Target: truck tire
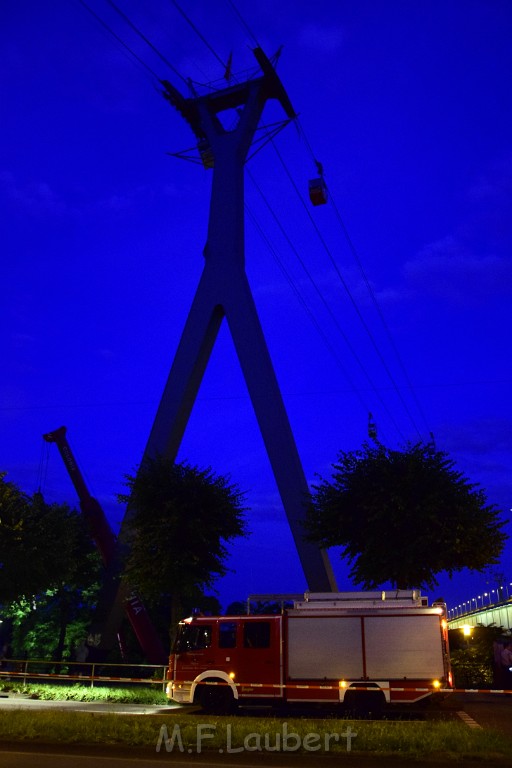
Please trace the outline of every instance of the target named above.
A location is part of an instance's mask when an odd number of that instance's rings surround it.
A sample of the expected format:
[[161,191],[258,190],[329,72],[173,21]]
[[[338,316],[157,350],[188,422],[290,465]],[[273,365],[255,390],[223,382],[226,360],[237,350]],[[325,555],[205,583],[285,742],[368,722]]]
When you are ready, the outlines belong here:
[[379,719],[382,715],[383,710],[385,707],[385,698],[382,691],[362,691],[352,690],[345,693],[344,704],[344,708],[346,712],[355,717],[366,719]]
[[226,684],[214,685],[205,684],[200,686],[199,697],[199,701],[202,709],[205,713],[212,714],[229,714],[235,711],[237,702],[235,700],[231,690]]

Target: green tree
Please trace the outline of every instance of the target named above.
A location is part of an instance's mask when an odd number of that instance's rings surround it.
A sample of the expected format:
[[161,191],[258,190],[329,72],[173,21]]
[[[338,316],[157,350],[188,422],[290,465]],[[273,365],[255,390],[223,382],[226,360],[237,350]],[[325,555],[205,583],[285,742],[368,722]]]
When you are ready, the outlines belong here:
[[35,494],[33,502],[33,510],[42,522],[44,537],[37,552],[47,548],[46,558],[52,570],[49,581],[49,585],[44,594],[36,596],[35,604],[43,602],[49,625],[53,627],[53,646],[51,655],[54,660],[60,661],[64,653],[76,645],[77,640],[84,640],[99,590],[103,566],[100,556],[92,540],[86,522],[81,513],[65,504],[46,504],[40,494]]
[[[449,630],[450,659],[456,688],[488,688],[498,681],[494,680],[496,675],[494,659],[494,643],[504,636],[505,631],[502,627],[478,625],[470,629],[470,635],[466,637],[459,628]],[[501,687],[499,681],[495,687]]]
[[446,453],[436,450],[432,444],[407,444],[403,450],[391,450],[381,444],[373,445],[365,443],[361,450],[341,453],[333,469],[332,480],[323,480],[313,488],[307,524],[309,538],[325,548],[342,546],[341,555],[350,561],[350,579],[366,588],[375,588],[387,582],[398,588],[415,587],[431,588],[437,584],[436,575],[444,570],[450,575],[465,568],[481,572],[489,565],[497,563],[507,538],[497,508],[487,503],[485,493],[455,469],[454,463]]
[[31,498],[17,487],[14,483],[6,481],[6,472],[0,474],[0,603],[7,604],[26,594],[34,594],[46,585],[45,568],[34,555],[38,546],[38,534],[33,525]]
[[164,593],[169,595],[172,633],[180,617],[181,606],[193,600],[198,590],[212,587],[216,579],[228,572],[225,563],[228,553],[227,544],[246,533],[244,500],[242,493],[223,476],[215,474],[210,468],[202,470],[184,463],[175,463],[162,457],[146,461],[136,474],[126,476],[126,484],[131,493],[119,495],[119,502],[129,504],[129,513],[126,524],[124,578],[141,592],[149,603],[157,604]]
[[[4,615],[10,620],[12,628],[11,638],[14,658],[42,658],[56,661],[73,660],[74,649],[78,643],[87,637],[94,607],[100,586],[98,576],[88,584],[86,573],[82,572],[81,584],[76,582],[62,585],[38,594],[30,598],[22,598],[4,608]],[[99,561],[94,564],[101,567]]]
[[51,656],[56,660],[61,660],[65,649],[73,643],[73,633],[80,631],[84,636],[99,585],[101,561],[94,547],[82,515],[65,504],[47,504],[40,493],[29,496],[12,483],[5,481],[5,473],[0,478],[0,600],[4,607],[4,614],[12,620],[14,649],[19,654]]

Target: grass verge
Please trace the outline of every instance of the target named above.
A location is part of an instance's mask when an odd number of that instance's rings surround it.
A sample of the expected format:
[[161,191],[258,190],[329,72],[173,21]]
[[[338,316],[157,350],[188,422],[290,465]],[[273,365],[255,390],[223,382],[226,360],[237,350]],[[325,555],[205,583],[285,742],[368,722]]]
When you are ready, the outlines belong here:
[[161,686],[115,687],[96,685],[92,687],[83,685],[79,683],[73,684],[28,684],[24,686],[21,682],[6,682],[0,688],[2,692],[12,694],[22,694],[30,698],[44,700],[95,702],[111,702],[115,703],[156,705],[169,703],[162,689]]
[[[486,730],[472,730],[459,721],[373,721],[336,719],[255,717],[226,718],[195,714],[176,707],[175,711],[168,709],[163,713],[143,715],[10,709],[3,710],[0,720],[0,740],[48,743],[103,745],[124,745],[130,747],[146,747],[154,751],[160,743],[160,752],[219,751],[235,753],[246,751],[336,753],[346,752],[349,740],[352,753],[383,754],[417,758],[438,755],[457,757],[473,756],[484,760],[498,755],[512,760],[512,741],[500,733]],[[169,704],[161,688],[157,686],[119,687],[74,685],[30,684],[26,686],[6,680],[1,689],[10,694],[21,693],[33,699],[146,705]]]
[[0,723],[0,740],[48,743],[119,745],[146,747],[154,751],[160,743],[160,752],[186,752],[210,751],[229,753],[249,751],[269,752],[282,751],[290,752],[345,753],[347,749],[349,731],[352,754],[367,753],[417,758],[438,755],[457,758],[468,756],[489,760],[495,757],[512,758],[512,742],[497,732],[471,729],[459,722],[381,721],[377,722],[330,719],[288,719],[243,717],[239,718],[215,717],[188,714],[178,709],[174,712],[146,716],[54,711],[4,710]]

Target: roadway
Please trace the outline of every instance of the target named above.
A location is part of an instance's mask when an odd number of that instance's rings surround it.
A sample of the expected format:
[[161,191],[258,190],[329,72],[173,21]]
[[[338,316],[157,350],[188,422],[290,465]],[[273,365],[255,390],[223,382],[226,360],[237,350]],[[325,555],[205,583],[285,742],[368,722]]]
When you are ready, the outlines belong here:
[[463,694],[455,694],[453,698],[455,702],[460,703],[460,710],[464,712],[469,716],[481,727],[485,729],[493,729],[501,732],[512,740],[512,697],[499,694],[488,694],[480,693],[476,694],[467,693]]
[[[351,756],[343,755],[342,760],[337,753],[317,755],[299,754],[288,755],[284,754],[255,753],[233,756],[232,760],[225,755],[208,754],[180,756],[169,754],[148,756],[134,750],[128,751],[117,750],[114,755],[111,750],[107,755],[99,749],[61,752],[56,750],[42,751],[41,747],[34,749],[24,745],[12,750],[0,750],[0,767],[5,768],[32,768],[36,760],[38,768],[88,768],[92,765],[96,768],[155,768],[159,764],[168,765],[172,768],[218,768],[223,765],[232,768],[261,768],[261,766],[275,766],[275,768],[315,768],[319,766],[327,768],[338,768],[341,762],[344,768],[413,768],[453,768],[454,760],[442,761],[429,758],[426,762],[408,758],[355,755]],[[510,768],[510,760],[502,761],[494,760],[487,762],[486,768]]]

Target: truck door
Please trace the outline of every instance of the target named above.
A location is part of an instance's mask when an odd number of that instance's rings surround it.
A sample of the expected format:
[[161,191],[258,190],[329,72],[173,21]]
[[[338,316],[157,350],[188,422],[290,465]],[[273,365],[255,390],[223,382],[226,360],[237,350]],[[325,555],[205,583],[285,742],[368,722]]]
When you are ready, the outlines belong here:
[[240,621],[237,647],[236,664],[236,682],[239,686],[241,696],[260,697],[278,697],[282,695],[281,626],[281,617],[267,618],[250,618]]
[[187,624],[181,624],[175,647],[176,677],[182,680],[194,680],[197,675],[214,664],[215,658],[212,647],[213,623],[194,622]]

